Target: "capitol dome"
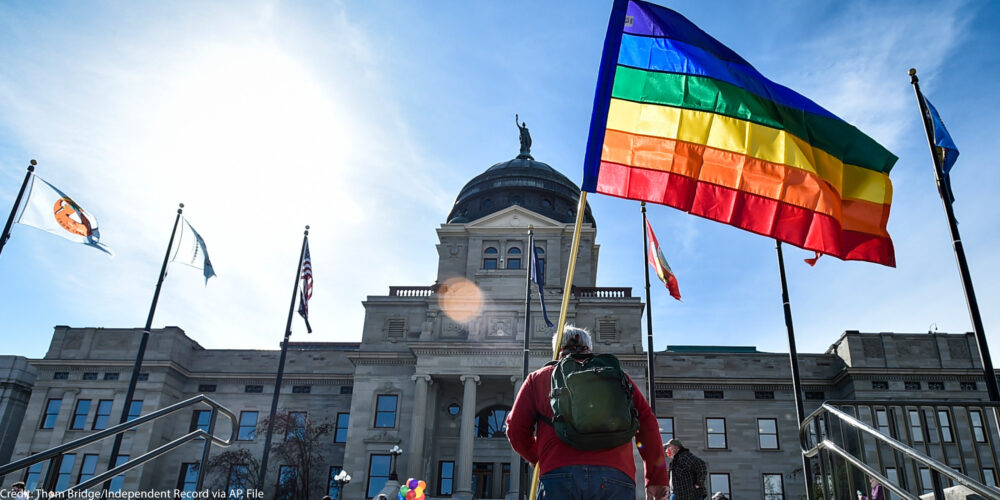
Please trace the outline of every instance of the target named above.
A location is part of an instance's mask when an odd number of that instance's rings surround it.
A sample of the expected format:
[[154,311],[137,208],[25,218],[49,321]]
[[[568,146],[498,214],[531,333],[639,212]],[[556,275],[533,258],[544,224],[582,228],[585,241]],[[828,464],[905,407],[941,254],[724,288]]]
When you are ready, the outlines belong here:
[[[461,223],[470,222],[513,205],[518,205],[539,214],[564,223],[575,223],[580,193],[579,187],[565,176],[547,164],[536,160],[530,154],[531,140],[525,125],[519,125],[521,136],[521,152],[513,159],[495,164],[468,182],[459,193],[447,219],[447,223]],[[584,216],[584,222],[597,226],[588,204]]]

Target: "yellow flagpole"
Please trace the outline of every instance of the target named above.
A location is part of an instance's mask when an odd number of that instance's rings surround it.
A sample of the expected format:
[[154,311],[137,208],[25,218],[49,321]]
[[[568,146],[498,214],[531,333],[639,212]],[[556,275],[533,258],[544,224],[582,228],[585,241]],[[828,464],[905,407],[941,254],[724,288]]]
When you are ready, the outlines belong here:
[[[581,190],[574,233],[563,292],[560,315],[556,331],[556,341],[554,345],[560,347],[567,316],[570,295],[581,236],[581,229],[586,207],[586,198],[587,192]],[[540,476],[540,469],[536,462],[534,469],[528,500],[532,500],[536,497]],[[559,351],[558,347],[553,351],[553,360],[559,360]]]

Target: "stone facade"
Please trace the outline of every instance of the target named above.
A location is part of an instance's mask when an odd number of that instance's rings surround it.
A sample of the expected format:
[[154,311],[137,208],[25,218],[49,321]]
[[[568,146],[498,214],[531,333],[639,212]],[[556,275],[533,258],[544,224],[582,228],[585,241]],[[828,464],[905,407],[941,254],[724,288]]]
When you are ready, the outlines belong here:
[[[16,356],[6,356],[0,356],[0,463],[6,463],[10,461],[13,450],[28,403],[35,380],[35,370],[27,358]],[[0,486],[4,483],[0,477]]]

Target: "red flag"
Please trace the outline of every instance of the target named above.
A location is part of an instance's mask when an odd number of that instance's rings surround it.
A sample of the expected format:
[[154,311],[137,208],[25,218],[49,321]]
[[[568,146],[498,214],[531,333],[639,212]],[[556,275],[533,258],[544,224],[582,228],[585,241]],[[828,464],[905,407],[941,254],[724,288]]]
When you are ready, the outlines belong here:
[[648,234],[649,248],[647,253],[649,263],[654,269],[658,277],[666,286],[671,296],[677,300],[681,300],[681,294],[680,294],[677,280],[666,260],[661,250],[652,228],[647,218],[646,225],[646,229]]

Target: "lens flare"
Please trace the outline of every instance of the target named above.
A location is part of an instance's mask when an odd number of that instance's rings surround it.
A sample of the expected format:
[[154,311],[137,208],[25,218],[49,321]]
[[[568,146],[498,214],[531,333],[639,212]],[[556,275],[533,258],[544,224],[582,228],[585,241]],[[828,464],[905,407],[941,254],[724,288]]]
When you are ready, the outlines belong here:
[[439,306],[448,317],[457,323],[466,323],[478,317],[483,310],[483,294],[473,282],[461,277],[448,279],[438,290]]

